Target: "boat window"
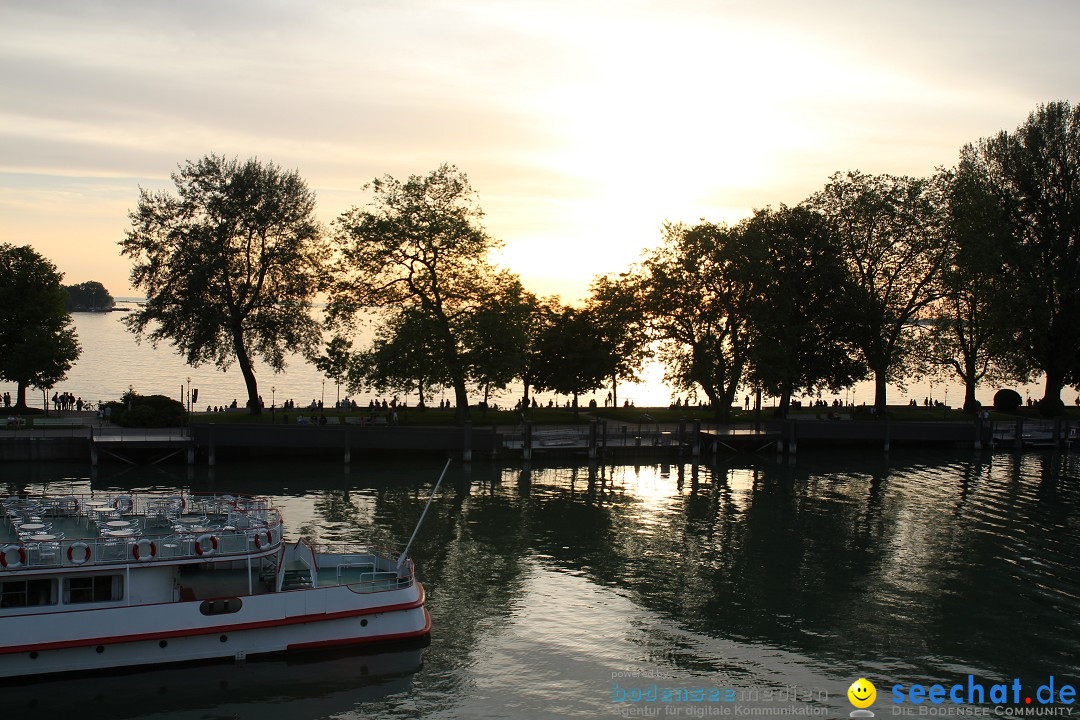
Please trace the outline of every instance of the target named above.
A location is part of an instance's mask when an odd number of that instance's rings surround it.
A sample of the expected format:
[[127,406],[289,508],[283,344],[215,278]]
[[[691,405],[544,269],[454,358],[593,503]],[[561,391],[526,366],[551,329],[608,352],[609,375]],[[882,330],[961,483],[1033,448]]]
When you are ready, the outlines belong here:
[[200,612],[204,615],[213,615],[234,613],[240,610],[242,606],[242,602],[240,598],[229,598],[202,602],[200,606]]
[[123,575],[97,575],[86,577],[73,577],[65,580],[65,602],[70,604],[116,601],[121,600],[123,596]]
[[56,604],[56,579],[39,579],[7,580],[0,583],[0,607],[6,608],[13,607],[28,607],[50,605]]

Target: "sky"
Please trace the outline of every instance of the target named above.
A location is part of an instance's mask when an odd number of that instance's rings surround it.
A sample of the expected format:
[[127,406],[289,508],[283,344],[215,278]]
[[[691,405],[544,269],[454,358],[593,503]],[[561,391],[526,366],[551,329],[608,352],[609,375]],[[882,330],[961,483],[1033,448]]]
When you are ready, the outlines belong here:
[[498,259],[535,292],[580,300],[594,275],[622,271],[660,241],[664,221],[737,221],[761,206],[800,203],[838,170],[925,176],[954,163],[961,145],[1020,125],[1038,104],[1062,99],[1080,103],[1080,70],[1074,38],[1080,23],[1078,0],[875,0],[642,1],[542,0],[392,0],[120,2],[0,0],[0,242],[32,245],[64,271],[66,284],[98,279],[117,297],[141,294],[129,284],[130,263],[118,251],[140,188],[167,189],[177,165],[210,153],[269,161],[299,172],[318,196],[318,217],[328,225],[343,211],[370,201],[364,186],[376,177],[422,175],[447,162],[466,172],[485,212],[484,227],[505,245]]

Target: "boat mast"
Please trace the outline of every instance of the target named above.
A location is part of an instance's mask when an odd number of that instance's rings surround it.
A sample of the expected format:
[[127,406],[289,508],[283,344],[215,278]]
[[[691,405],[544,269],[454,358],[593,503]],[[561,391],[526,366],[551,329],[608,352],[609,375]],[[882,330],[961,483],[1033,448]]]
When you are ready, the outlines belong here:
[[399,573],[406,558],[411,545],[417,534],[426,516],[428,510],[450,465],[451,461],[449,458],[439,477],[435,486],[432,491],[415,528],[397,562],[396,566]]

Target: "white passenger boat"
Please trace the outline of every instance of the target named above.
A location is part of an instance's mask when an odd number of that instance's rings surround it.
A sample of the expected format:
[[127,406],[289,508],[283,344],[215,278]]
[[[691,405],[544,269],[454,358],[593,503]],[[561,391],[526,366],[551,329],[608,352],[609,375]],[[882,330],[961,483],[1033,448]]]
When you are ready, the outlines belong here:
[[84,496],[9,496],[0,501],[0,678],[230,658],[242,660],[255,655],[339,645],[395,641],[426,636],[431,626],[422,585],[415,579],[411,559],[366,546],[326,546],[284,541],[281,514],[263,497],[223,495],[96,494]]

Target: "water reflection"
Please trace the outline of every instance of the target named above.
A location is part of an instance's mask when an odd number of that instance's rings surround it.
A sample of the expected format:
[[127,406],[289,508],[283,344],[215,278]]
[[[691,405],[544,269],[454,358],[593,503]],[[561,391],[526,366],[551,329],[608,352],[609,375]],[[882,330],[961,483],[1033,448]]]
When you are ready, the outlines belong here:
[[[505,466],[480,463],[453,466],[412,550],[434,620],[432,641],[404,699],[397,695],[365,704],[362,711],[392,717],[441,716],[542,717],[611,711],[611,672],[656,667],[679,683],[694,678],[708,683],[825,688],[832,708],[848,712],[841,694],[854,676],[871,675],[886,684],[953,680],[970,672],[985,679],[1075,676],[1080,669],[1075,640],[1080,634],[1080,500],[1076,457],[1044,455],[891,454],[802,454],[794,464],[744,458],[711,466],[684,464]],[[180,468],[118,472],[103,465],[94,488],[184,487],[270,494],[283,507],[291,539],[307,534],[326,540],[371,540],[399,548],[412,531],[442,464],[436,460],[369,460],[344,473],[340,464],[218,466],[214,474]],[[87,483],[87,471],[35,466],[22,485]]]
[[243,663],[172,667],[124,674],[101,675],[61,680],[39,680],[4,689],[5,714],[14,717],[58,718],[77,717],[87,720],[122,720],[126,718],[187,717],[292,719],[331,717],[391,697],[406,697],[410,691],[413,675],[422,667],[422,647],[376,652],[325,652]]

